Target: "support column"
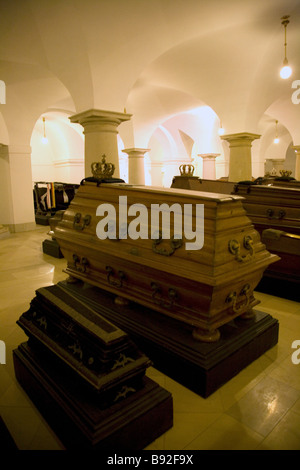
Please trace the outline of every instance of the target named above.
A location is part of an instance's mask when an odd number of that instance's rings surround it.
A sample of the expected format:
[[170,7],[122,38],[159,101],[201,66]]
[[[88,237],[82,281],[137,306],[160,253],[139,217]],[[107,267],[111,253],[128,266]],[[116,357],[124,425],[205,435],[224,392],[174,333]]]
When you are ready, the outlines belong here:
[[241,132],[243,133],[229,134],[220,137],[229,143],[230,152],[229,171],[229,176],[228,180],[231,182],[235,182],[252,179],[252,173],[251,150],[252,143],[255,139],[259,139],[261,135],[245,132]]
[[128,180],[129,184],[144,185],[145,183],[145,172],[144,157],[145,153],[149,152],[151,149],[132,148],[122,150],[122,152],[127,153],[128,157]]
[[296,151],[295,171],[295,176],[294,176],[296,180],[300,181],[300,145],[295,145],[295,146],[290,147]]
[[82,125],[84,129],[85,141],[85,176],[87,177],[92,175],[91,168],[91,164],[96,161],[101,161],[103,154],[106,154],[106,161],[115,165],[114,177],[119,177],[119,159],[117,137],[118,132],[117,128],[121,123],[130,119],[132,114],[121,113],[95,109],[91,109],[74,115],[69,118],[72,123],[78,123]]
[[216,157],[220,155],[221,154],[209,153],[207,154],[197,154],[202,158],[203,162],[203,179],[215,180],[216,178]]
[[28,145],[2,145],[0,148],[0,223],[8,227],[11,232],[20,232],[32,230],[36,227],[35,220],[33,190],[31,164],[31,147]]

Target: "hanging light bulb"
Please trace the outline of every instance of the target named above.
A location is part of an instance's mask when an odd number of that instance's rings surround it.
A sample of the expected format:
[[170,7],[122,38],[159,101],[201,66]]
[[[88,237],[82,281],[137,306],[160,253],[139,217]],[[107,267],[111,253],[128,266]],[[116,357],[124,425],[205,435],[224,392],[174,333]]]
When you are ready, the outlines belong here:
[[286,35],[286,29],[289,22],[288,17],[289,19],[289,15],[282,17],[282,23],[280,23],[284,26],[285,30],[285,44],[284,42],[285,57],[283,62],[283,66],[280,71],[280,75],[282,79],[286,79],[290,77],[292,73],[292,69],[291,68],[288,64],[288,61],[286,55],[286,48],[287,44]]
[[277,126],[278,122],[276,119],[276,132],[274,140],[274,143],[277,144],[279,143],[278,133],[277,130]]
[[42,142],[43,144],[47,144],[48,142],[48,140],[46,136],[45,127],[45,117],[43,117],[43,133]]

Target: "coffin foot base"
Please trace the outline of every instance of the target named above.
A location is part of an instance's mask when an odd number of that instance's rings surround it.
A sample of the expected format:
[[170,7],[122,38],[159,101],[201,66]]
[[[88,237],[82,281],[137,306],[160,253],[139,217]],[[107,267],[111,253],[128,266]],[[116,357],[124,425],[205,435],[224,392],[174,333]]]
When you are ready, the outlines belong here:
[[121,296],[117,296],[116,298],[115,296],[114,302],[116,305],[127,306],[128,306],[130,302],[129,301],[129,300]]
[[66,280],[67,283],[70,284],[76,284],[81,282],[80,280],[70,275],[69,275],[67,279]]
[[250,309],[238,317],[239,319],[244,320],[253,320],[255,317],[255,313],[252,308]]
[[211,343],[217,342],[220,338],[220,333],[218,329],[212,330],[209,331],[198,328],[197,328],[193,330],[192,335],[195,340],[204,342]]

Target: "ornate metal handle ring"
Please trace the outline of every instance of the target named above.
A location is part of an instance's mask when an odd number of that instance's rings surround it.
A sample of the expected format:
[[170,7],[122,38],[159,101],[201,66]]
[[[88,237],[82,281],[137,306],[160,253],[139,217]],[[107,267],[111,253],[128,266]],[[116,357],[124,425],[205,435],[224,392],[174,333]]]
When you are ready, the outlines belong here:
[[86,257],[79,258],[81,257],[77,256],[79,255],[73,254],[73,259],[75,267],[76,270],[80,272],[85,273],[89,264],[89,263]]
[[[240,296],[237,295],[235,291],[230,293],[227,297],[226,299],[226,303],[228,303],[232,302],[232,309],[235,314],[240,314],[245,312],[242,311],[247,311],[248,308],[250,304],[250,285],[246,284],[242,289],[239,295]],[[241,296],[245,296],[246,298],[246,303],[243,304],[238,307],[237,306],[238,297],[241,297]]]
[[244,262],[249,261],[252,257],[254,253],[253,245],[253,241],[251,237],[252,236],[245,236],[244,241],[244,246],[248,251],[249,249],[249,253],[245,255],[241,255],[241,251],[240,244],[237,240],[230,240],[228,244],[228,248],[231,254],[235,255],[235,259],[239,262]]
[[162,238],[162,234],[163,233],[159,232],[159,238],[154,240],[152,244],[152,250],[156,253],[165,256],[170,256],[174,253],[176,249],[180,248],[182,245],[182,239],[175,239],[173,235],[169,241],[170,245],[170,249],[162,248],[157,248],[157,246],[161,244],[163,240]]
[[278,212],[278,216],[274,216],[275,212],[273,209],[268,209],[267,211],[267,215],[269,219],[274,219],[279,220],[285,217],[286,213],[284,210],[279,210]]
[[88,214],[84,216],[82,223],[81,222],[81,213],[76,213],[74,217],[73,225],[74,229],[78,230],[82,230],[91,223],[91,216]]
[[118,276],[117,280],[111,278],[115,275],[114,269],[112,267],[108,266],[106,266],[107,278],[108,283],[113,286],[119,288],[123,287],[123,281],[125,280],[126,276],[124,272],[122,271],[118,271]]
[[161,306],[165,308],[172,308],[175,301],[178,297],[178,294],[176,290],[177,289],[171,288],[168,289],[168,299],[166,302],[161,296],[161,289],[159,285],[154,282],[151,282],[152,296],[153,299],[156,304]]

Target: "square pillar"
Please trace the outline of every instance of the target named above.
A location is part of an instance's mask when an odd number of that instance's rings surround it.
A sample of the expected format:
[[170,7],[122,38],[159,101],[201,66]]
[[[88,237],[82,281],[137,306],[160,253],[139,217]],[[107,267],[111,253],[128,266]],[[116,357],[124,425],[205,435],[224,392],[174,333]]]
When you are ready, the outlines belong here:
[[202,158],[203,162],[203,179],[215,180],[216,178],[216,157],[220,155],[221,154],[210,153],[206,153],[208,154],[197,154]]
[[296,151],[296,155],[295,170],[295,179],[299,181],[300,181],[300,145],[295,145],[295,146],[290,147]]
[[260,138],[260,135],[246,132],[241,133],[222,135],[221,138],[229,143],[230,152],[229,171],[229,181],[236,182],[248,180],[252,180],[252,171],[251,152],[251,148],[253,140]]
[[282,170],[284,169],[284,165],[285,159],[279,159],[273,158],[275,159],[267,159],[266,162],[267,165],[267,162],[270,162],[272,167],[270,172],[271,176],[280,176],[280,170]]
[[92,163],[95,162],[101,161],[103,155],[106,154],[106,160],[115,165],[115,170],[114,177],[118,178],[120,176],[119,169],[119,158],[117,136],[118,132],[117,128],[122,122],[127,121],[131,118],[130,114],[95,109],[91,109],[72,116],[69,118],[72,123],[78,123],[83,126],[85,138],[85,177],[92,176],[91,167]]
[[145,173],[144,156],[146,152],[150,151],[150,149],[132,148],[122,150],[122,152],[127,153],[128,157],[128,184],[143,185],[145,184]]

